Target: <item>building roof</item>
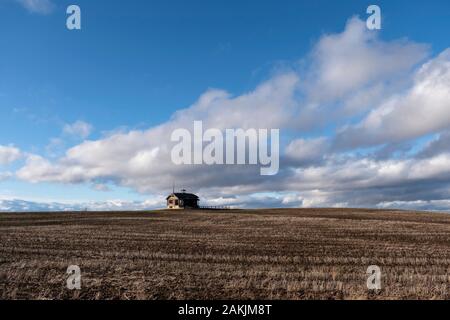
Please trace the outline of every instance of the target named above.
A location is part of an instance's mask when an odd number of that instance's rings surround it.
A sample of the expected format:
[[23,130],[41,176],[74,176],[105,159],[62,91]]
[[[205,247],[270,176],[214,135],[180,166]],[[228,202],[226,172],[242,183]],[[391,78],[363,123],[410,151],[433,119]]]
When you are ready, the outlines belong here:
[[173,193],[167,197],[166,200],[167,200],[172,196],[176,196],[178,199],[183,200],[199,200],[199,197],[197,195],[190,193]]

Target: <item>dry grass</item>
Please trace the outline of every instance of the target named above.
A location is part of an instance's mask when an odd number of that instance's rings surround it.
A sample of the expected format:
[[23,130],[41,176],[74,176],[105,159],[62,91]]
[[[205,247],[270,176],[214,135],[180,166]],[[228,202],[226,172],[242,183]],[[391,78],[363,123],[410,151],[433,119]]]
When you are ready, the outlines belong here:
[[[392,211],[377,211],[353,209],[332,209],[288,210],[273,210],[211,212],[203,211],[119,213],[0,214],[0,299],[291,299],[450,299],[450,215]],[[383,273],[381,293],[369,293],[366,287],[366,268],[374,264],[380,266]],[[79,265],[82,272],[82,291],[69,291],[66,287],[66,270],[69,265]]]

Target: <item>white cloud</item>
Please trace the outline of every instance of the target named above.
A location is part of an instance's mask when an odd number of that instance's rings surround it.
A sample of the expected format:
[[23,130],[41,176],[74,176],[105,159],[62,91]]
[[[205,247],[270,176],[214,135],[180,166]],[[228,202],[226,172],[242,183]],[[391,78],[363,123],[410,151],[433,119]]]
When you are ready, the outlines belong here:
[[66,124],[63,129],[63,131],[65,134],[77,137],[83,139],[87,138],[91,133],[93,129],[92,125],[86,122],[82,121],[77,121],[71,124]]
[[450,211],[450,200],[417,200],[413,201],[399,201],[381,202],[376,206],[381,209],[400,208],[404,210],[421,210],[444,211]]
[[22,155],[21,151],[17,148],[10,146],[4,146],[0,145],[0,165],[6,165],[11,163],[19,159]]
[[401,90],[411,81],[409,76],[416,66],[428,56],[428,46],[408,41],[404,39],[390,42],[380,40],[378,32],[368,30],[364,21],[357,18],[353,18],[348,21],[345,29],[342,33],[325,35],[319,39],[308,59],[303,62],[306,66],[304,80],[301,84],[301,88],[304,95],[303,104],[296,123],[296,127],[306,130],[320,128],[330,123],[336,125],[352,116],[357,116],[373,108],[375,104],[383,98]]
[[[55,163],[36,155],[29,156],[26,165],[18,171],[17,176],[22,179],[34,182],[45,181],[71,183],[110,179],[117,183],[130,187],[142,192],[154,192],[164,188],[169,188],[175,179],[185,186],[198,187],[203,183],[208,186],[215,180],[218,185],[237,183],[231,180],[226,182],[220,178],[215,177],[216,168],[201,166],[176,166],[171,162],[170,151],[173,144],[170,140],[171,132],[178,128],[192,129],[194,120],[203,120],[204,128],[211,127],[223,129],[237,127],[278,128],[293,118],[293,98],[298,78],[292,74],[285,74],[276,77],[258,86],[254,91],[235,97],[218,90],[209,90],[198,99],[190,108],[178,111],[169,122],[148,130],[142,131],[119,132],[100,140],[84,142],[68,150],[65,155]],[[220,170],[224,176],[231,173],[241,175],[242,172],[249,172],[245,167]],[[267,117],[267,113],[274,116]]]
[[69,203],[47,202],[28,201],[17,199],[0,199],[0,212],[40,212],[83,211],[130,211],[151,210],[161,208],[163,207],[164,202],[159,199],[151,199],[144,201],[134,201],[112,200],[101,202],[85,202]]
[[19,3],[26,9],[30,12],[32,13],[43,14],[48,14],[52,12],[54,8],[54,4],[49,0],[15,0]]
[[397,94],[387,98],[382,104],[369,113],[367,117],[357,125],[347,127],[339,132],[336,143],[343,147],[354,147],[374,145],[411,139],[431,133],[437,132],[450,126],[450,48],[432,60],[423,65],[415,76],[413,86],[404,93]]
[[350,92],[354,92],[369,84],[379,81],[384,81],[408,71],[415,65],[426,57],[428,49],[426,46],[402,40],[387,42],[379,40],[377,32],[367,30],[366,23],[358,18],[352,18],[347,23],[345,31],[341,33],[323,36],[313,50],[310,75],[306,84],[311,98],[316,101],[324,101],[343,97]]
[[367,158],[350,158],[343,160],[338,157],[330,159],[325,165],[305,168],[300,168],[295,170],[293,175],[287,179],[292,189],[297,190],[351,190],[361,188],[372,188],[392,186],[399,186],[404,184],[415,183],[422,181],[440,179],[450,179],[450,153],[448,153],[424,159],[400,159],[378,160]]
[[[406,41],[384,42],[374,33],[367,30],[361,20],[351,18],[342,34],[322,36],[311,55],[310,64],[304,76],[292,71],[278,74],[246,93],[235,96],[223,90],[209,89],[189,108],[177,111],[169,121],[150,129],[114,132],[101,139],[83,142],[67,150],[63,156],[53,161],[37,155],[28,155],[26,163],[16,174],[18,178],[32,182],[88,183],[98,189],[110,183],[132,188],[141,193],[161,194],[171,190],[172,182],[199,193],[208,205],[248,206],[375,206],[381,203],[418,200],[427,201],[450,198],[450,154],[443,152],[399,158],[377,159],[370,155],[341,151],[348,147],[351,152],[355,147],[398,142],[449,128],[450,49],[415,71],[415,67],[427,54],[427,47]],[[172,163],[170,157],[172,131],[179,128],[192,130],[193,120],[202,120],[205,128],[281,128],[285,146],[280,173],[272,177],[260,177],[258,168],[253,166],[177,166]],[[65,127],[65,133],[85,138],[90,134],[92,126],[80,121]],[[318,133],[317,127],[327,121],[339,129],[339,121],[358,123],[340,129],[335,141],[331,129]],[[316,129],[303,136],[296,130],[308,128]],[[374,110],[365,115],[369,107]],[[362,114],[363,121],[356,122]]]
[[318,162],[325,157],[329,147],[329,143],[327,137],[319,137],[321,138],[307,139],[297,139],[290,142],[286,148],[285,152],[286,156],[289,160],[294,161],[297,165]]

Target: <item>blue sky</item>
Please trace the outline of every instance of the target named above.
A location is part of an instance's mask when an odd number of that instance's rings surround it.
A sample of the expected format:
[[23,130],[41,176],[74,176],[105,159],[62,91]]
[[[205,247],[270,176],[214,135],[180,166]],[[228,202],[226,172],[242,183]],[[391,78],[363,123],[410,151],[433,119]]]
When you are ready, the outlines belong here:
[[[224,90],[234,97],[245,95],[282,74],[296,73],[301,83],[313,76],[315,64],[324,62],[314,56],[322,40],[329,35],[344,33],[351,28],[347,22],[356,15],[364,22],[369,1],[135,1],[75,1],[82,11],[82,30],[70,31],[65,27],[66,7],[75,2],[42,0],[36,1],[38,7],[30,7],[28,0],[1,0],[0,5],[0,37],[3,41],[0,52],[0,146],[16,147],[22,155],[15,161],[4,161],[0,168],[4,178],[0,180],[0,199],[19,199],[41,202],[101,202],[116,199],[127,201],[143,201],[153,199],[152,205],[158,206],[158,198],[168,190],[153,182],[141,182],[152,186],[146,188],[116,168],[99,168],[108,173],[80,178],[65,178],[67,171],[54,174],[17,174],[25,165],[30,156],[38,156],[55,165],[67,158],[67,151],[88,141],[100,142],[116,134],[141,133],[169,122],[176,111],[191,108],[202,95],[210,89]],[[332,112],[324,114],[326,124],[302,128],[279,122],[287,146],[295,140],[322,138],[335,141],[336,133],[346,124],[358,124],[382,104],[382,97],[395,96],[411,89],[411,83],[421,66],[437,57],[448,48],[448,31],[450,27],[450,5],[448,1],[376,1],[382,10],[382,30],[377,32],[375,50],[392,52],[392,58],[401,60],[400,53],[417,50],[409,63],[392,74],[387,70],[377,78],[354,86],[353,95],[377,88],[382,84],[393,84],[397,91],[385,89],[365,111],[334,121]],[[243,206],[307,205],[311,202],[324,205],[364,205],[366,193],[355,203],[345,200],[341,193],[336,199],[334,187],[318,185],[298,187],[281,178],[276,178],[275,187],[255,188],[259,180],[228,183],[218,174],[221,168],[207,168],[213,191],[186,181],[194,191],[202,193],[210,200]],[[369,137],[345,150],[327,151],[331,157],[365,157],[381,165],[379,153],[388,148],[397,150],[387,155],[388,159],[413,160],[435,140],[446,136],[447,124],[440,123],[411,136],[400,134],[388,141],[381,137]],[[447,201],[446,181],[439,181],[439,187],[433,195],[407,189],[398,190],[398,199],[370,196],[366,206],[399,202],[409,206],[418,201]],[[288,172],[324,168],[319,162],[305,165],[302,161],[285,168],[281,176]],[[350,98],[347,94],[324,102],[324,107],[336,109]],[[299,103],[322,104],[302,92]],[[312,200],[314,192],[326,193],[324,202]],[[398,181],[398,188],[408,185],[417,185],[417,181]],[[239,187],[240,201],[229,191],[234,187]],[[431,176],[424,183],[424,190],[430,183],[437,184]],[[386,187],[386,181],[366,188]],[[279,202],[284,197],[293,197],[298,200]],[[261,203],[259,194],[271,194]],[[311,121],[315,124],[321,121],[313,117]]]

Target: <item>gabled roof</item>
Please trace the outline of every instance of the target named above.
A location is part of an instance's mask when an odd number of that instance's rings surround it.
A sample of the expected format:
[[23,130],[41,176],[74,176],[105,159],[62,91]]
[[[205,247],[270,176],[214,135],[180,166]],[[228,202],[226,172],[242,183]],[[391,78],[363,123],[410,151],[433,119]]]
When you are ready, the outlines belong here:
[[176,196],[178,199],[183,200],[199,200],[199,197],[197,195],[190,193],[173,193],[167,197],[166,200],[167,200],[172,196]]

